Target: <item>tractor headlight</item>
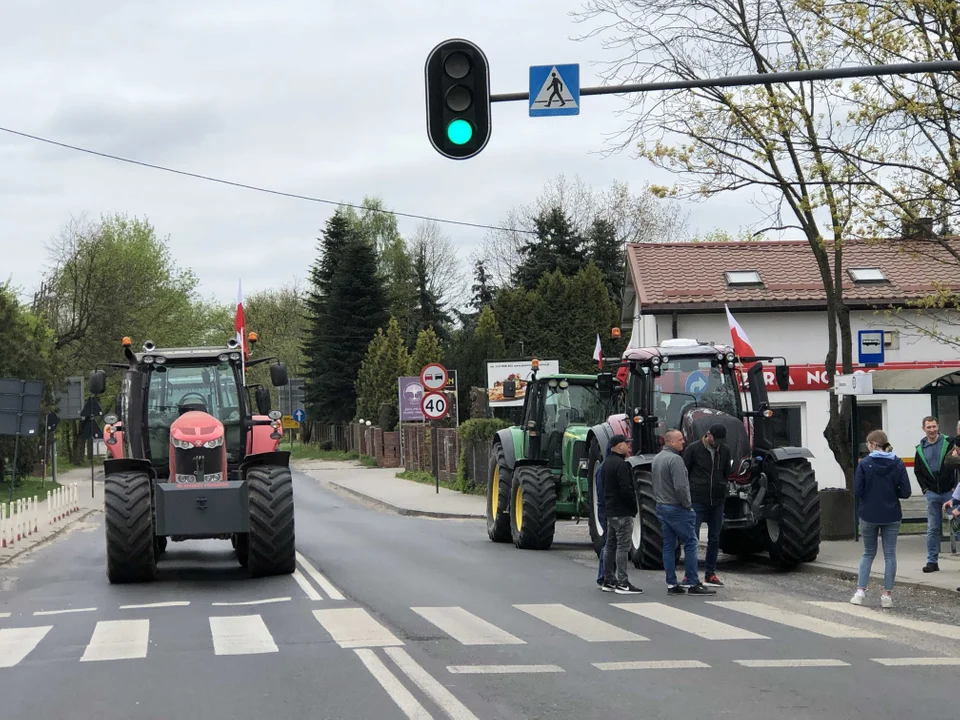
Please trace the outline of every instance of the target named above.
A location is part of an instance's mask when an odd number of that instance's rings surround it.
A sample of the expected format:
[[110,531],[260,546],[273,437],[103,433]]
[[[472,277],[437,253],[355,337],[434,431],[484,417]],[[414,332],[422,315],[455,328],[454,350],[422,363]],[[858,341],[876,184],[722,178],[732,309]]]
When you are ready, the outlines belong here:
[[219,447],[223,444],[223,436],[210,440],[204,443],[203,446],[205,448],[211,449]]
[[191,442],[177,439],[172,439],[172,443],[175,448],[180,449],[188,450],[193,448],[194,446]]

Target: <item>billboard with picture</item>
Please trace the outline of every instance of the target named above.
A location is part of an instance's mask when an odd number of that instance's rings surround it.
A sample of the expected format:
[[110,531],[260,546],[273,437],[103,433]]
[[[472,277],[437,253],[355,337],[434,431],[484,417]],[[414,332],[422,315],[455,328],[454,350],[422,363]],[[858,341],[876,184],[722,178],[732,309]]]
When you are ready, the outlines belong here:
[[[530,360],[506,360],[487,362],[487,394],[490,408],[523,406],[527,383],[531,380],[532,369]],[[539,360],[539,374],[555,374],[560,372],[560,360]],[[514,398],[505,398],[503,393],[504,383],[509,380],[513,380],[516,386]]]

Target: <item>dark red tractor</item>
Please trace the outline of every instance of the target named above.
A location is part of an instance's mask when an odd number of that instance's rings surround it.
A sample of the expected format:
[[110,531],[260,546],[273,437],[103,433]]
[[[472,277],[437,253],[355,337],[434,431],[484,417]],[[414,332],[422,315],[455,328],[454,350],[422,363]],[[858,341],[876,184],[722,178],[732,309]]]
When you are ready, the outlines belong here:
[[[270,394],[263,386],[244,386],[245,369],[274,359],[269,371],[273,386],[287,385],[286,367],[274,358],[246,360],[235,338],[222,347],[158,348],[148,340],[140,352],[132,352],[130,338],[122,339],[126,363],[106,364],[124,370],[115,413],[105,416],[104,437],[109,456],[105,461],[105,517],[108,579],[112,583],[146,582],[156,578],[157,560],[166,550],[167,540],[220,539],[232,541],[239,562],[253,577],[292,573],[295,569],[294,498],[288,452],[277,451],[282,434],[279,411],[270,411]],[[90,393],[101,395],[106,387],[106,371],[96,368],[89,377]],[[258,414],[252,411],[250,389],[254,390]]]

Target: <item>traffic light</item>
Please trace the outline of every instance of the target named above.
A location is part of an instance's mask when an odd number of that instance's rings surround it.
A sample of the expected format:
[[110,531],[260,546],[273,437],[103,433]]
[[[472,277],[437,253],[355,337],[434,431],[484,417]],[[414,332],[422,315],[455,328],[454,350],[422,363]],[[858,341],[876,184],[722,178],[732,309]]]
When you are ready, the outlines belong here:
[[449,39],[436,46],[429,54],[425,66],[427,130],[429,139],[439,153],[451,159],[466,159],[477,155],[487,144],[491,131],[491,110],[488,60],[482,50],[470,41],[459,39]]

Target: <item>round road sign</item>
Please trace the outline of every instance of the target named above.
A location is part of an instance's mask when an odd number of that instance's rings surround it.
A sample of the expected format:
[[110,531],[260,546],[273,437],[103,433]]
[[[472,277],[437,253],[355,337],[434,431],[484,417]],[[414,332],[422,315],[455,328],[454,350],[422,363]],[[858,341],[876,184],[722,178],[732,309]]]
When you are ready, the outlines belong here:
[[420,379],[421,383],[426,391],[434,391],[442,389],[447,383],[448,379],[448,375],[446,369],[438,363],[431,363],[424,367],[421,372]]
[[446,416],[448,409],[448,400],[444,394],[435,392],[426,393],[421,401],[421,411],[426,418],[430,420],[439,420]]

